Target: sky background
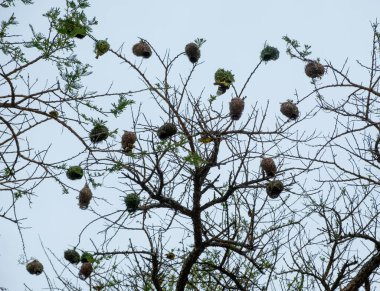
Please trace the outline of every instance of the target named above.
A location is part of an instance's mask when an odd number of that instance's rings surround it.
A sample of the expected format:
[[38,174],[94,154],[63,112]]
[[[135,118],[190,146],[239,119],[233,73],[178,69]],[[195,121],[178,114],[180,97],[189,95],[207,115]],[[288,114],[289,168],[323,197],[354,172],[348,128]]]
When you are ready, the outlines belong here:
[[[307,1],[303,0],[275,1],[173,1],[142,1],[111,0],[107,1],[90,1],[92,6],[87,10],[88,17],[96,16],[100,24],[94,27],[93,34],[98,39],[107,39],[114,50],[124,44],[126,56],[133,57],[130,49],[139,37],[146,39],[162,54],[169,48],[172,56],[183,51],[186,44],[199,37],[208,40],[202,47],[201,58],[202,64],[193,78],[191,86],[196,94],[205,88],[205,97],[215,93],[216,88],[212,85],[214,73],[219,67],[230,69],[235,75],[236,85],[239,89],[259,60],[260,52],[265,42],[280,49],[280,59],[263,66],[255,76],[246,91],[247,107],[257,101],[264,103],[269,99],[274,107],[284,100],[294,98],[295,89],[302,97],[312,89],[310,81],[304,74],[304,64],[288,57],[285,52],[286,46],[281,36],[287,35],[312,46],[312,58],[331,60],[339,68],[348,57],[352,75],[359,82],[365,79],[364,72],[355,65],[357,58],[366,63],[370,58],[372,32],[370,23],[375,21],[380,10],[380,1],[371,0],[354,1],[336,0]],[[90,213],[79,209],[76,198],[77,194],[72,191],[67,195],[62,195],[59,186],[48,183],[40,187],[30,206],[26,200],[18,206],[20,216],[28,218],[23,225],[30,228],[23,231],[28,258],[34,257],[43,262],[47,271],[51,270],[40,243],[40,238],[46,247],[59,254],[77,242],[78,234],[83,227],[92,217]],[[123,65],[111,55],[107,54],[95,60],[92,40],[86,38],[78,42],[77,54],[83,61],[91,64],[93,73],[84,80],[90,91],[106,91],[112,82],[114,91],[126,91],[141,88],[141,83],[127,66]],[[32,276],[27,273],[24,265],[17,263],[22,255],[22,247],[16,226],[0,219],[0,286],[12,291],[25,290],[24,283],[34,290],[42,290],[47,281],[41,276]],[[30,35],[28,25],[32,24],[37,31],[46,31],[47,23],[42,14],[53,6],[58,6],[64,1],[50,1],[36,0],[33,6],[18,5],[15,9],[0,9],[0,21],[14,12],[20,24],[16,31],[22,35]],[[36,132],[32,139],[36,147],[49,145],[53,141],[60,144],[52,154],[63,154],[78,146],[74,144],[65,144],[65,134],[57,127],[52,126]],[[45,64],[32,71],[43,84],[47,79],[54,80],[56,72],[52,67]],[[110,120],[111,126],[127,130],[132,116],[127,112],[117,120]],[[184,56],[175,68],[175,72],[187,74],[192,66]],[[156,69],[157,60],[151,59],[146,74],[161,76],[162,72]],[[112,189],[103,189],[118,200],[122,194]],[[150,103],[135,99],[136,103],[143,102],[143,111],[149,114]],[[73,186],[79,189],[83,186],[81,182],[73,182]]]

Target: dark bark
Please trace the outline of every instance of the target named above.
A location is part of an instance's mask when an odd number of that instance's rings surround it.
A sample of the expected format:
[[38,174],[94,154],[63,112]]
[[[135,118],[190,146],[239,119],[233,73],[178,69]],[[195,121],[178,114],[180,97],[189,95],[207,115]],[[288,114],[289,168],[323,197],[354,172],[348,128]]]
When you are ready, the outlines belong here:
[[374,273],[374,272],[380,265],[380,253],[378,250],[377,253],[370,258],[363,266],[359,271],[356,276],[352,279],[350,283],[346,285],[346,287],[341,291],[355,291],[357,290],[367,282],[370,275]]

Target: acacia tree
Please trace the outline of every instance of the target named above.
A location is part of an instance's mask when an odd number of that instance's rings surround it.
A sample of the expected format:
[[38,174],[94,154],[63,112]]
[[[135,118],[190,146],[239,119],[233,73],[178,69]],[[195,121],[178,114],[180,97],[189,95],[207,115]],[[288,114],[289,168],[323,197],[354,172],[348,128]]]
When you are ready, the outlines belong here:
[[[368,291],[376,287],[379,261],[377,231],[376,173],[379,159],[377,110],[379,34],[375,23],[371,65],[358,64],[370,74],[367,83],[351,80],[346,65],[338,69],[331,62],[312,59],[309,46],[301,47],[297,41],[285,37],[289,55],[305,63],[305,74],[311,78],[313,87],[310,93],[278,105],[253,103],[244,94],[256,72],[274,64],[280,53],[276,48],[265,45],[249,75],[235,86],[234,70],[220,68],[215,72],[214,83],[204,83],[205,87],[215,86],[215,94],[208,96],[193,89],[192,79],[202,68],[201,50],[205,40],[199,39],[184,46],[184,51],[174,55],[159,53],[160,49],[143,38],[131,47],[110,44],[92,34],[91,27],[96,24],[96,19],[88,20],[84,12],[88,1],[67,1],[65,10],[53,9],[46,13],[49,25],[46,33],[33,32],[32,41],[20,41],[8,31],[16,22],[13,16],[2,24],[0,44],[3,55],[1,66],[1,104],[1,120],[4,125],[0,141],[3,172],[1,183],[2,190],[11,197],[9,205],[3,207],[2,217],[17,224],[22,236],[22,225],[16,211],[18,199],[31,199],[37,186],[48,179],[55,180],[66,191],[79,191],[79,206],[95,215],[93,221],[84,225],[78,240],[60,254],[48,254],[56,275],[50,273],[49,288],[60,290],[78,290],[86,286],[91,290],[356,290],[362,286]],[[90,93],[81,86],[82,78],[89,74],[89,67],[74,56],[77,41],[85,37],[93,39],[97,58],[106,53],[113,56],[115,64],[120,63],[134,71],[141,87],[137,90],[114,93]],[[81,148],[65,159],[49,161],[46,149],[34,150],[29,140],[32,130],[53,121],[65,130],[65,134],[80,142]],[[36,89],[35,82],[28,79],[28,70],[42,62],[55,63],[60,76],[40,89]],[[128,107],[132,117],[130,127],[110,130],[103,119],[119,116]],[[331,132],[316,133],[302,125],[326,116],[336,122]],[[152,116],[126,98],[129,94],[135,99],[147,94],[151,96],[151,105],[157,116]],[[82,238],[90,226],[96,226],[100,235],[93,243],[93,249],[82,249]],[[151,57],[158,59],[161,76],[150,76]],[[26,266],[29,272],[39,274],[44,270],[40,262],[32,261]],[[83,179],[87,180],[83,189],[75,189],[67,179]],[[188,58],[190,69],[185,75],[177,65],[182,58]],[[119,99],[108,103],[108,111],[99,106],[102,97]],[[110,184],[114,193],[106,195],[98,193]],[[94,205],[91,201],[94,188],[101,204]],[[332,98],[327,92],[339,88],[339,96]],[[113,203],[115,209],[107,213],[106,202]],[[305,104],[316,104],[311,110],[302,110]],[[12,5],[13,1],[3,1],[2,6]],[[274,106],[278,109],[274,115],[269,109]]]

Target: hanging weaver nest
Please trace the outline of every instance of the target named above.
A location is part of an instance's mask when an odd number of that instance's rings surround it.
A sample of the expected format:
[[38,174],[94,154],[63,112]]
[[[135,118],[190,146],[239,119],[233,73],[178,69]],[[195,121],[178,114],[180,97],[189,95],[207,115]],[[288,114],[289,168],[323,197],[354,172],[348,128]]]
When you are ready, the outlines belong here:
[[129,213],[133,213],[133,212],[137,211],[140,203],[140,198],[138,194],[136,193],[130,193],[132,194],[128,194],[124,199],[125,205],[126,203],[127,210]]
[[245,102],[241,98],[237,97],[234,98],[233,97],[229,104],[230,116],[232,120],[236,120],[240,119],[241,116],[244,109]]
[[299,111],[297,106],[290,100],[286,101],[288,102],[281,103],[280,112],[284,115],[290,119],[294,120],[298,118],[299,116]]
[[176,124],[170,123],[166,123],[157,129],[157,135],[160,140],[164,140],[169,138],[177,133],[177,129],[175,125]]
[[260,165],[265,172],[265,173],[268,177],[272,177],[275,176],[276,172],[277,172],[277,168],[275,163],[273,159],[271,158],[263,158],[261,161]]
[[49,115],[53,118],[58,118],[59,114],[59,112],[55,110],[53,110],[49,112]]
[[69,249],[64,252],[64,258],[68,261],[73,264],[78,264],[80,261],[80,254],[74,249]]
[[93,270],[92,264],[88,262],[86,262],[82,264],[78,275],[81,280],[86,280],[91,274]]
[[148,58],[152,55],[152,51],[148,43],[142,40],[141,41],[137,43],[132,47],[132,51],[134,55],[139,57]]
[[86,183],[84,187],[80,190],[79,195],[79,205],[80,209],[84,209],[83,210],[87,209],[93,196],[91,191],[87,183]]
[[313,78],[321,77],[324,75],[325,71],[325,69],[323,65],[316,61],[311,61],[307,63],[305,67],[305,73],[308,77]]
[[223,94],[227,91],[226,90],[230,88],[231,84],[235,81],[234,76],[231,72],[232,71],[225,70],[221,68],[219,68],[215,73],[214,78],[215,82],[213,84],[218,86],[217,94],[218,96]]
[[100,123],[96,123],[94,127],[91,131],[89,135],[90,140],[94,143],[98,143],[103,141],[107,139],[109,135],[109,131],[107,127],[104,124]]
[[124,131],[124,133],[122,136],[121,145],[122,143],[122,149],[127,153],[131,153],[134,147],[134,143],[136,142],[137,138],[135,133],[130,131]]
[[70,180],[77,180],[82,178],[83,176],[83,169],[79,166],[72,166],[67,170],[66,175]]
[[100,40],[96,42],[95,47],[96,58],[103,55],[109,51],[110,47],[109,43],[105,40]]
[[170,252],[166,254],[166,258],[170,260],[174,260],[176,256],[175,255],[173,252]]
[[284,189],[283,183],[281,181],[277,180],[272,180],[274,181],[270,181],[266,186],[266,191],[268,196],[273,199],[277,198]]
[[44,268],[42,264],[38,260],[34,260],[30,262],[26,265],[27,272],[28,271],[30,274],[35,275],[39,275],[43,272]]
[[89,262],[87,263],[92,263],[94,262],[94,258],[92,254],[88,252],[83,252],[83,253],[80,259],[81,262],[84,263]]
[[260,57],[262,61],[268,61],[273,60],[273,61],[278,59],[279,57],[279,52],[277,48],[271,46],[265,45],[264,49],[261,52]]
[[199,47],[197,44],[192,42],[192,43],[187,44],[185,47],[185,52],[188,57],[190,62],[193,63],[199,62],[198,61],[201,55]]

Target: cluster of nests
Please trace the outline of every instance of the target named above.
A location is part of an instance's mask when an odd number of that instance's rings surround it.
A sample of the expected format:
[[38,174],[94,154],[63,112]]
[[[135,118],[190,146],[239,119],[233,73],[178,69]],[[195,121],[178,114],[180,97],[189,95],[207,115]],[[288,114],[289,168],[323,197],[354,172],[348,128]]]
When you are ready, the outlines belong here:
[[[234,97],[236,98],[232,98],[229,104],[229,114],[231,119],[235,121],[240,119],[244,110],[245,104],[244,100],[243,99],[239,97]],[[292,100],[288,100],[285,102],[281,103],[280,110],[281,113],[288,118],[292,120],[298,119],[299,115],[299,110],[296,104],[294,104]]]
[[92,264],[94,260],[93,256],[89,253],[87,252],[83,252],[81,256],[75,249],[69,249],[64,252],[64,258],[70,263],[76,265],[80,262],[82,263],[81,268],[80,266],[78,275],[80,279],[85,280],[90,276],[93,270],[93,268]]
[[44,268],[41,262],[36,259],[32,261],[28,263],[27,262],[26,268],[29,273],[33,275],[39,275],[43,272]]
[[[136,133],[129,131],[125,131],[121,138],[121,142],[122,150],[128,155],[132,154],[132,151],[135,146],[137,139]],[[96,124],[90,133],[90,140],[95,143],[103,141],[109,136],[109,131],[107,127],[103,124]],[[177,134],[177,126],[173,123],[167,122],[160,126],[157,130],[157,137],[161,140],[165,140]],[[87,183],[83,187],[79,192],[78,203],[80,208],[84,210],[88,208],[93,196],[92,192],[90,188]],[[79,180],[83,178],[84,172],[81,166],[71,166],[67,169],[66,174],[67,178],[71,180]],[[130,213],[136,211],[139,205],[140,201],[135,195],[125,197],[125,202],[127,205],[127,209]]]
[[[92,192],[87,183],[86,183],[83,188],[79,191],[79,198],[78,196],[79,203],[78,203],[80,208],[84,210],[87,209],[93,196]],[[71,180],[78,180],[82,178],[83,176],[83,169],[79,166],[72,166],[68,168],[66,172],[66,176]]]
[[[91,253],[83,252],[81,256],[75,249],[69,249],[64,252],[64,259],[70,263],[76,265],[81,262],[82,263],[79,269],[78,275],[80,279],[85,280],[90,277],[93,270],[92,262],[93,264],[94,259]],[[33,275],[39,275],[43,272],[44,268],[41,262],[36,259],[26,264],[26,268],[29,273]]]
[[[141,41],[133,45],[132,50],[133,54],[138,57],[149,58],[150,58],[152,54],[152,50],[148,42],[144,40],[139,40]],[[189,43],[185,46],[185,53],[189,59],[190,63],[197,63],[200,58],[201,54],[199,46],[196,43],[193,42]]]
[[[267,183],[266,190],[268,197],[269,197],[273,199],[277,198],[284,189],[283,183],[279,180],[275,179]],[[274,177],[277,171],[277,167],[273,159],[271,158],[263,158],[261,161],[260,165],[265,175],[270,178]]]
[[[215,83],[218,87],[217,95],[224,94],[230,87],[235,80],[231,71],[225,70],[220,68],[215,73]],[[95,124],[89,135],[90,141],[94,143],[99,143],[106,140],[110,135],[109,129],[101,122]],[[231,99],[229,106],[229,114],[231,119],[235,121],[240,119],[244,110],[245,105],[244,98],[236,97]],[[319,78],[323,76],[325,72],[324,66],[317,61],[309,61],[305,67],[305,74],[311,78]],[[136,133],[129,131],[125,131],[122,137],[121,143],[123,151],[127,154],[131,154],[137,140]],[[280,112],[289,119],[294,120],[299,117],[299,111],[297,105],[290,100],[281,103]],[[132,47],[132,51],[134,55],[139,57],[148,58],[152,56],[152,50],[148,42],[141,40]],[[165,140],[171,137],[177,133],[177,129],[174,123],[167,122],[157,129],[157,135],[160,140]],[[196,43],[192,42],[185,45],[185,53],[191,63],[197,63],[201,55],[199,47]],[[87,209],[92,198],[92,192],[86,183],[79,193],[79,205],[81,209]],[[261,60],[266,62],[277,60],[279,56],[279,52],[277,48],[266,45],[260,55]],[[138,194],[132,193],[125,196],[125,202],[128,212],[133,212],[138,209],[140,201]],[[272,198],[277,198],[283,189],[282,182],[274,180],[268,183],[267,188],[268,195]],[[271,158],[264,158],[261,164],[261,166],[269,178],[275,175],[276,170],[276,166]],[[68,169],[66,174],[68,178],[72,180],[81,179],[83,175],[83,169],[79,166],[73,166]],[[106,40],[96,41],[95,48],[96,57],[103,55],[111,48]]]

